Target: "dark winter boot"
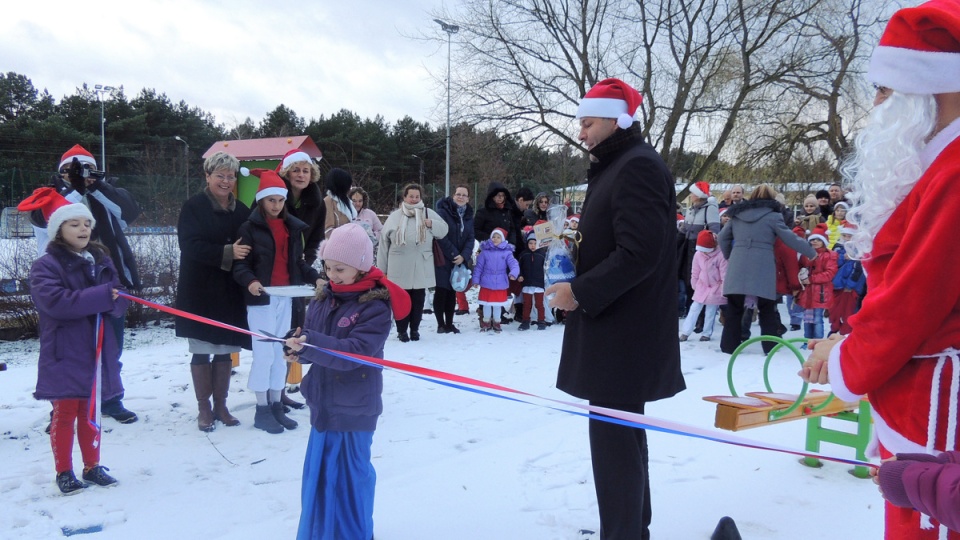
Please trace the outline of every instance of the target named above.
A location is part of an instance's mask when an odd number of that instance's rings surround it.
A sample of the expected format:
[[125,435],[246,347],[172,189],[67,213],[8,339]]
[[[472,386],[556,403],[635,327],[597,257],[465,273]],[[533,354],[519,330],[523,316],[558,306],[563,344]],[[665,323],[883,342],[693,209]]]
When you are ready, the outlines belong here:
[[[278,434],[283,432],[284,428],[277,420],[270,405],[257,405],[255,414],[254,427],[265,431],[272,434]],[[277,403],[274,405],[279,405],[282,412],[282,404]]]
[[[288,396],[285,389],[281,391],[281,402],[285,408],[295,409],[299,410],[304,408],[304,403],[294,400]],[[285,409],[285,413],[290,411]]]
[[741,536],[737,528],[733,519],[725,516],[719,522],[715,530],[710,538],[712,540],[742,540]]
[[270,404],[271,410],[276,421],[284,428],[290,430],[294,429],[299,425],[296,421],[286,416],[283,407],[283,403],[275,402]]
[[215,429],[214,422],[214,415],[210,400],[213,390],[213,365],[208,363],[206,364],[191,364],[191,371],[199,412],[197,421],[199,431],[210,432]]
[[547,323],[544,321],[538,321],[537,324],[537,329],[540,330],[545,330],[547,327]]
[[106,472],[109,469],[100,465],[95,466],[84,470],[82,477],[84,480],[102,487],[110,487],[117,484],[117,480]]
[[518,329],[522,331],[529,330],[530,328],[530,321],[528,320],[523,320]]
[[74,472],[71,470],[58,473],[56,479],[57,485],[61,492],[66,495],[70,495],[78,493],[88,486],[86,483],[80,481],[75,477]]
[[123,405],[121,397],[119,396],[103,402],[101,406],[101,411],[102,415],[111,417],[122,424],[128,424],[136,422],[138,420],[138,416],[133,412],[126,409]]
[[212,386],[213,394],[213,413],[215,418],[227,426],[236,426],[240,425],[240,421],[229,412],[226,402],[229,392],[230,382],[232,367],[231,362],[221,361],[216,361],[211,364],[212,368],[213,382]]

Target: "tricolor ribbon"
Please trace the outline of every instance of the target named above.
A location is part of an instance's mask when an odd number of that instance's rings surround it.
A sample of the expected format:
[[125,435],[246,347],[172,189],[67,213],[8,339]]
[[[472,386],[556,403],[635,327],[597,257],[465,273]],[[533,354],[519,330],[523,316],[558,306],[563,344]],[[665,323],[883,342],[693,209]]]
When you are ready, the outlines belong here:
[[94,378],[90,399],[88,401],[88,408],[86,421],[94,429],[96,434],[93,443],[93,447],[99,447],[101,438],[101,395],[100,388],[102,384],[102,353],[104,332],[102,315],[98,313],[95,326],[96,342],[96,348]]
[[[831,456],[816,452],[802,451],[685,424],[636,413],[550,398],[465,376],[416,365],[318,347],[305,342],[303,345],[336,357],[373,367],[384,368],[426,381],[483,395],[552,409],[574,415],[635,428],[645,429],[740,446],[820,459],[857,466],[875,468],[879,466],[868,462]],[[283,338],[234,326],[145,300],[120,292],[120,296],[167,313],[213,326],[243,333],[264,341],[285,342]]]

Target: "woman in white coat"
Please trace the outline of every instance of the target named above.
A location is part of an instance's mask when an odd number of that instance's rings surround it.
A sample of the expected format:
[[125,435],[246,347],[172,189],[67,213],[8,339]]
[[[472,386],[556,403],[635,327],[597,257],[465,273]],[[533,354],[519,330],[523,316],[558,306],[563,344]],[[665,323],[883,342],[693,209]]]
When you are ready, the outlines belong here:
[[412,307],[411,312],[406,318],[396,321],[400,342],[416,341],[420,338],[419,327],[421,322],[426,289],[435,286],[433,246],[435,238],[443,238],[448,233],[448,224],[434,211],[425,207],[421,199],[422,188],[417,184],[407,184],[403,190],[403,199],[399,208],[390,214],[382,228],[376,266],[386,274],[389,279],[410,293]]

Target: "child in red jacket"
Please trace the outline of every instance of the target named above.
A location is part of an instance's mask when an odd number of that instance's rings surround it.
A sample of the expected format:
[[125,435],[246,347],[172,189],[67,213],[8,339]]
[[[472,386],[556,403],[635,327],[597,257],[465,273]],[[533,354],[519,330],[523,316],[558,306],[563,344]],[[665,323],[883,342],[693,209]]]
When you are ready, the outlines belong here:
[[833,301],[833,285],[832,281],[837,271],[837,261],[835,253],[827,249],[828,241],[827,237],[828,233],[826,226],[822,224],[816,227],[807,239],[817,252],[817,256],[813,261],[802,256],[800,261],[801,271],[801,278],[800,282],[803,287],[797,298],[797,302],[804,310],[804,337],[808,339],[819,339],[824,337],[823,320],[824,310],[829,308]]

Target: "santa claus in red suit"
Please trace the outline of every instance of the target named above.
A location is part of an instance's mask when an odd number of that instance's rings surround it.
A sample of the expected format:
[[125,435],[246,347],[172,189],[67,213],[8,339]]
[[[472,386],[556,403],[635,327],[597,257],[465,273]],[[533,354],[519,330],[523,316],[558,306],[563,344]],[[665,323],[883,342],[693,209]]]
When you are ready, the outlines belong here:
[[[960,262],[960,250],[954,247],[956,233],[960,230],[960,196],[956,193],[960,180],[960,0],[935,0],[899,11],[891,18],[871,59],[867,77],[878,89],[868,126],[856,138],[857,153],[843,168],[853,190],[853,207],[847,217],[860,228],[846,246],[848,256],[862,259],[869,291],[858,314],[851,318],[852,333],[810,343],[814,350],[800,374],[808,382],[830,383],[836,396],[849,402],[867,396],[874,410],[875,431],[882,459],[900,453],[935,453],[958,449],[958,398],[960,394]],[[946,538],[947,531],[928,516],[886,504],[886,539]],[[960,531],[951,531],[948,538],[960,540]]]

